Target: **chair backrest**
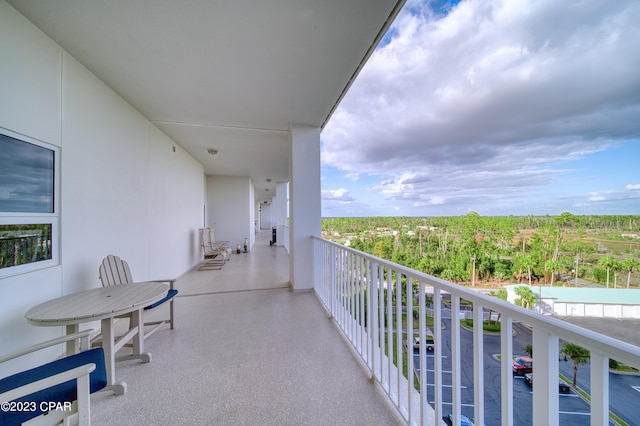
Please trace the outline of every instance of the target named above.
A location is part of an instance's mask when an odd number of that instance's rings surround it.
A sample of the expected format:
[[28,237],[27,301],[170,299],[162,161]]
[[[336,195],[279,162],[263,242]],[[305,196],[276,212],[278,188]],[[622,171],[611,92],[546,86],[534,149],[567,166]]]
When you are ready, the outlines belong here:
[[210,255],[218,255],[224,253],[224,249],[215,245],[215,241],[213,239],[213,228],[202,228],[198,231],[200,231],[201,246],[202,246],[205,256]]
[[103,287],[124,284],[133,282],[133,280],[130,269],[126,261],[123,260],[117,256],[109,255],[103,260],[99,270],[99,276]]

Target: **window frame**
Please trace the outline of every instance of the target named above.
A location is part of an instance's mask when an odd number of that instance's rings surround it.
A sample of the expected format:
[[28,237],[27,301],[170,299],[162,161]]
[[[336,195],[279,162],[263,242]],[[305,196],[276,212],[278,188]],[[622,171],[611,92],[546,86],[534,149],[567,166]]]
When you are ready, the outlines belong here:
[[51,258],[19,265],[0,268],[0,279],[16,275],[37,271],[59,265],[60,253],[60,235],[59,231],[60,223],[60,217],[59,213],[60,207],[60,147],[52,145],[43,141],[32,138],[25,135],[16,133],[4,128],[0,127],[0,134],[8,137],[52,151],[54,159],[53,164],[53,212],[47,213],[21,212],[10,212],[0,211],[0,225],[35,224],[47,224],[51,225]]

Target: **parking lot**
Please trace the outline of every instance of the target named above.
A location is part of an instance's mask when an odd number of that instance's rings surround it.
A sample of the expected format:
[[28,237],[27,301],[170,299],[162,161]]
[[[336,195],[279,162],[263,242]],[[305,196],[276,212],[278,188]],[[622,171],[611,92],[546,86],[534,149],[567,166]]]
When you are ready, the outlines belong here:
[[[500,361],[494,356],[500,352],[500,336],[484,334],[485,408],[485,425],[501,425],[501,392]],[[640,412],[640,407],[627,399],[637,399],[640,394],[635,395],[634,384],[640,389],[640,376],[621,376],[611,374],[610,383],[611,392],[610,402],[612,410],[624,420],[633,425]],[[462,360],[461,388],[462,413],[471,418],[473,417],[473,390],[472,335],[470,331],[463,329],[461,334]],[[590,424],[590,405],[572,389],[567,393],[559,393],[560,424],[569,426]],[[524,376],[513,376],[514,408],[514,425],[532,425],[532,388],[526,381]],[[442,342],[435,343],[442,345],[443,382],[445,387],[443,409],[446,414],[451,410],[452,394],[446,390],[451,387],[451,364],[450,319],[443,319]],[[531,330],[519,324],[514,324],[513,353],[525,355],[524,346],[531,343]],[[427,351],[425,355],[427,360],[426,383],[427,398],[433,407],[434,401],[434,351]],[[589,390],[589,364],[580,366],[578,373],[578,386],[587,391]],[[567,377],[572,378],[572,362],[558,358],[560,373]],[[419,367],[419,351],[414,348],[414,366]]]

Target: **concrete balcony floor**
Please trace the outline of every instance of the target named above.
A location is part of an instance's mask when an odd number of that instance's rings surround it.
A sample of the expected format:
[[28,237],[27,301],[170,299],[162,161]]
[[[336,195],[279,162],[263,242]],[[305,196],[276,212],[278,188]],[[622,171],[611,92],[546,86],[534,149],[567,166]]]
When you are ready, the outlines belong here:
[[105,391],[92,396],[92,421],[94,425],[259,425],[388,425],[404,423],[379,387],[370,377],[313,292],[293,292],[289,286],[289,259],[284,247],[269,247],[270,232],[261,231],[250,254],[232,254],[231,260],[220,270],[188,272],[175,283],[180,293],[175,302],[175,330],[161,329],[145,341],[145,350],[152,353],[152,362],[123,361],[116,364],[116,379],[127,383],[127,392],[119,397]]

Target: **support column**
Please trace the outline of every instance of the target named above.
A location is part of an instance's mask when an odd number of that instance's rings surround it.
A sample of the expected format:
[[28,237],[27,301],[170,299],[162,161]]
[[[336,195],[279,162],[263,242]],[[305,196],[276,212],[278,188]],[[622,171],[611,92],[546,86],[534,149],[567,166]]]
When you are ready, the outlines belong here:
[[313,255],[313,246],[311,236],[321,236],[321,195],[320,172],[320,128],[308,126],[296,125],[291,128],[290,183],[290,278],[294,291],[309,290],[314,288]]
[[287,224],[287,207],[288,203],[287,184],[286,182],[278,182],[276,188],[276,196],[273,198],[272,205],[274,221],[277,225],[277,233],[276,240],[278,246],[285,246],[283,227]]

